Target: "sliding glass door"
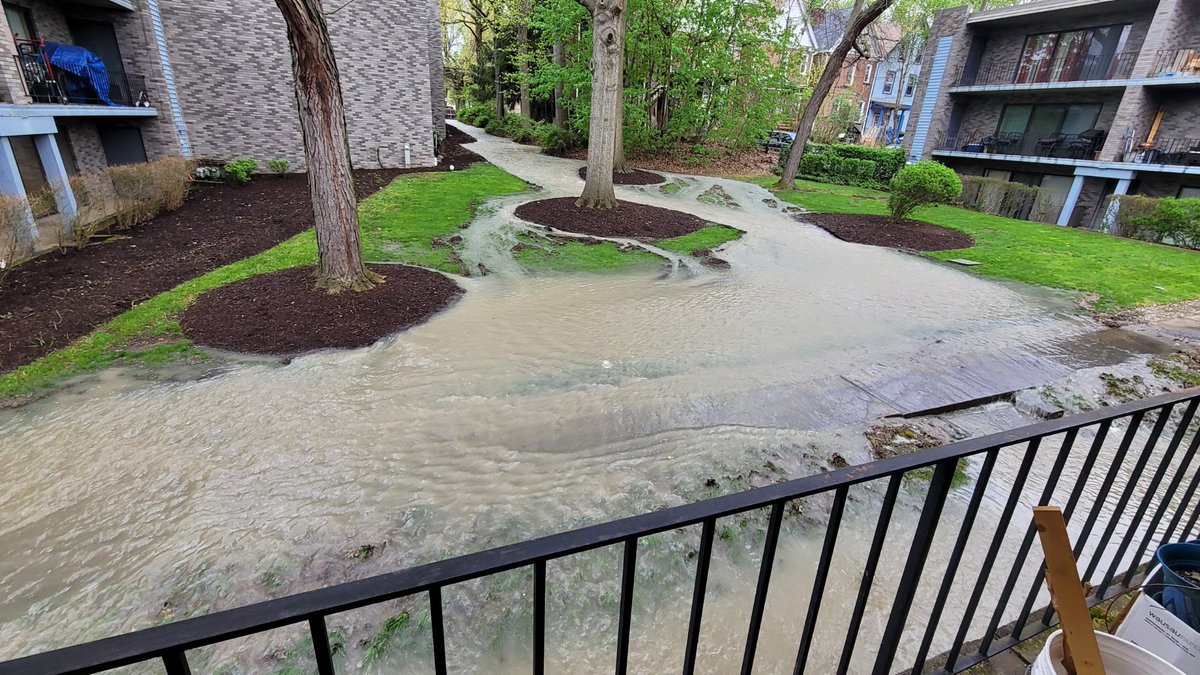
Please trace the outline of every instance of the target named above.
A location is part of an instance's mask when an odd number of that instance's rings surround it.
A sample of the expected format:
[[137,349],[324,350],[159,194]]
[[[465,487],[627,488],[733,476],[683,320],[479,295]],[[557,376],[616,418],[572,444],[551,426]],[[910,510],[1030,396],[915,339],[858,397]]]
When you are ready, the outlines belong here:
[[1122,70],[1123,62],[1120,55],[1125,46],[1131,26],[1127,24],[1107,26],[1057,33],[1047,33],[1027,36],[1014,81],[1018,83],[1038,83],[1105,79],[1127,75]]

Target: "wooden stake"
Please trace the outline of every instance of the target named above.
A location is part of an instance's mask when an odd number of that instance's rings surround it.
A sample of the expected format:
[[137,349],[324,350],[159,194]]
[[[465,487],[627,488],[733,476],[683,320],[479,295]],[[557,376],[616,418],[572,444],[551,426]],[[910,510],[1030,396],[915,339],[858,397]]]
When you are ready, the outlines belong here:
[[1034,508],[1034,522],[1039,534],[1045,556],[1047,585],[1054,608],[1058,612],[1064,636],[1065,654],[1063,664],[1071,675],[1105,675],[1097,641],[1062,513],[1058,507],[1039,506]]

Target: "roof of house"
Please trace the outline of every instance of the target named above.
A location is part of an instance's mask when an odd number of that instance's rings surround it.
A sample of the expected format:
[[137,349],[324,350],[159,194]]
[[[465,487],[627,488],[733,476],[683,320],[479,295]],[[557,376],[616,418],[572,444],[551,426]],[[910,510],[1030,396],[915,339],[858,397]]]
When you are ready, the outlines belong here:
[[[822,12],[816,15],[812,27],[817,46],[820,51],[831,51],[841,38],[849,23],[852,8],[845,8]],[[869,49],[871,58],[882,58],[898,45],[902,36],[902,29],[894,24],[876,21],[864,31],[860,44],[864,44]]]

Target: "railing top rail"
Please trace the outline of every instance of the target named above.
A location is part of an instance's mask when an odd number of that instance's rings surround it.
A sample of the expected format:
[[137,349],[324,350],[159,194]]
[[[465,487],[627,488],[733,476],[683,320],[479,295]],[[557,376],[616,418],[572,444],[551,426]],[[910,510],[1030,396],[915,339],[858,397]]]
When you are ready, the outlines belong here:
[[363,579],[236,608],[0,663],[0,675],[35,672],[92,672],[126,665],[350,610],[663,532],[887,477],[963,457],[1178,404],[1200,396],[1200,386],[967,440],[939,447],[688,504],[559,533]]

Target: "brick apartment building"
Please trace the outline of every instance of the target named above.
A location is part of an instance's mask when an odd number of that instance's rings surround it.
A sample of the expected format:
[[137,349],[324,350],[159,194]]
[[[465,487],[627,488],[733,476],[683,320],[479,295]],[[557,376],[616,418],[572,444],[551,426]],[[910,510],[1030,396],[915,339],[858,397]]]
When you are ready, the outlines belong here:
[[1200,3],[1195,0],[1040,0],[976,13],[965,7],[944,10],[935,14],[912,107],[913,121],[904,142],[911,160],[934,158],[965,175],[981,175],[1048,188],[1061,202],[1057,221],[1060,225],[1099,226],[1108,195],[1137,194],[1159,197],[1200,197]]
[[[866,29],[858,42],[860,49],[852,49],[839,66],[839,73],[829,94],[823,103],[821,113],[824,117],[829,115],[836,100],[848,98],[854,108],[857,136],[861,135],[866,121],[874,87],[884,62],[900,41],[900,28],[885,22],[875,22]],[[851,8],[837,10],[814,10],[812,26],[819,63],[823,63],[840,40],[850,19]]]
[[[75,174],[101,170],[107,166],[179,155],[210,160],[285,158],[295,170],[305,166],[291,73],[291,61],[283,19],[273,0],[80,0],[4,0],[5,21],[0,22],[0,192],[18,195]],[[358,167],[397,167],[409,163],[420,166],[435,164],[435,136],[444,134],[444,80],[437,0],[400,0],[393,2],[352,2],[327,17],[342,79],[352,159]],[[63,76],[63,53],[77,59],[80,52],[56,45],[81,46],[103,62],[109,85],[79,88],[79,80]],[[58,194],[59,210],[74,211],[73,196]]]

